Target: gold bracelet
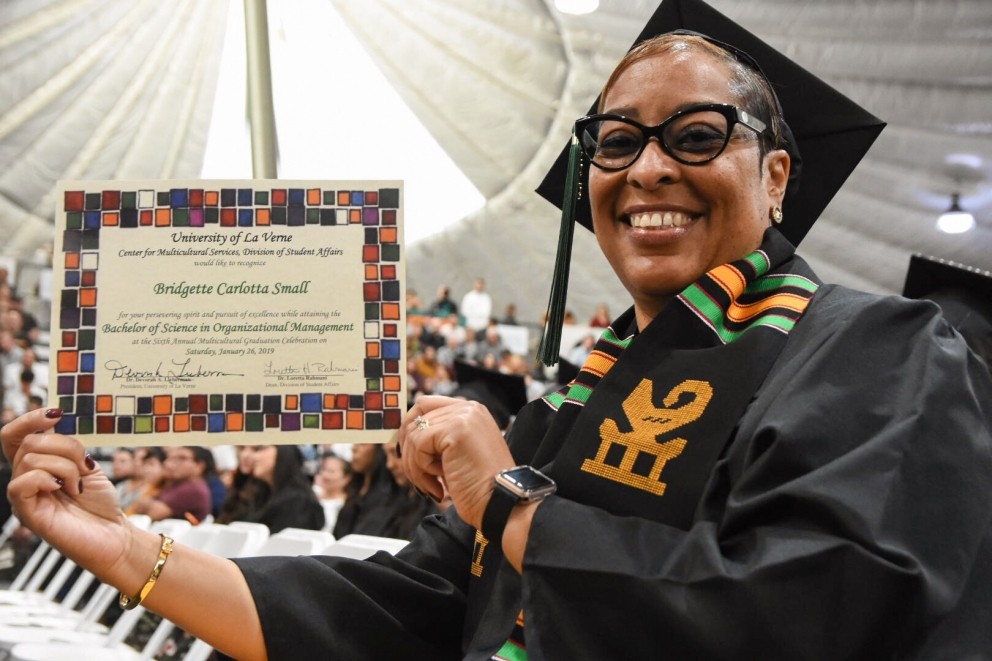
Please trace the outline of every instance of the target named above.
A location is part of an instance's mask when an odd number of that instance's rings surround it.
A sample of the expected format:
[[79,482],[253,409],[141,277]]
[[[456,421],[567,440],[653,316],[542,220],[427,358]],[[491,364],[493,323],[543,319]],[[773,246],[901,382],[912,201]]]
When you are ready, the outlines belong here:
[[119,594],[119,604],[122,609],[126,610],[130,610],[140,605],[152,590],[156,583],[169,556],[172,553],[174,540],[164,534],[160,534],[162,540],[158,559],[153,569],[146,582],[139,592],[139,593],[133,596],[128,596],[122,592]]

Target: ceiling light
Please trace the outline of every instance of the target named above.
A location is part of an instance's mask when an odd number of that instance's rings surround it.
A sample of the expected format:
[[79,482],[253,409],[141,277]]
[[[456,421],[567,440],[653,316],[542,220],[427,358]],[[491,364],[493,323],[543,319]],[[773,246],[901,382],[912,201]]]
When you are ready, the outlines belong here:
[[599,5],[599,0],[555,0],[555,6],[560,12],[570,14],[578,15],[591,13],[597,9]]
[[963,210],[959,203],[959,194],[955,192],[952,196],[952,201],[949,209],[940,215],[937,222],[937,228],[946,233],[955,234],[967,232],[975,227],[975,221],[972,214]]

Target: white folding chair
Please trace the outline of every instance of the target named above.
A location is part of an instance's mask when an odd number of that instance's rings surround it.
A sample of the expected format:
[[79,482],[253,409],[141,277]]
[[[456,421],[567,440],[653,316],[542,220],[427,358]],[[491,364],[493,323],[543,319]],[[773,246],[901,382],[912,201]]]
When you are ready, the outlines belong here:
[[20,525],[20,523],[16,516],[12,515],[11,514],[0,529],[0,547],[7,543],[7,542]]
[[[0,592],[0,624],[14,624],[26,615],[42,615],[67,616],[71,619],[79,618],[75,609],[81,599],[90,589],[96,580],[94,575],[87,571],[77,571],[78,567],[73,561],[63,557],[59,551],[42,542],[38,550],[32,556],[28,564],[34,560],[35,555],[45,547],[44,556],[28,580],[24,583],[23,590],[13,590]],[[130,518],[131,522],[139,528],[146,529],[151,525],[151,519],[146,515],[136,515]],[[64,561],[53,575],[52,571],[60,559]],[[43,591],[38,591],[47,577],[48,581]],[[58,600],[61,594],[65,594],[64,599]]]
[[247,554],[251,554],[252,550],[261,546],[270,536],[270,530],[266,524],[255,522],[234,521],[227,525],[232,528],[248,530],[252,535],[247,547],[243,550]]
[[[124,611],[108,633],[95,635],[90,632],[70,631],[54,632],[50,639],[58,642],[36,643],[30,642],[14,644],[10,650],[10,659],[53,661],[64,658],[73,661],[85,661],[92,659],[102,661],[124,661],[152,659],[176,626],[164,617],[140,652],[123,643],[146,610],[140,605],[132,610]],[[208,553],[225,557],[234,557],[241,553],[251,540],[252,531],[216,524],[194,526],[183,534],[182,543]]]
[[384,550],[393,555],[408,544],[408,540],[357,534],[351,534],[345,536],[324,548],[321,554],[330,556],[345,557],[359,559],[366,559],[378,551]]
[[[0,649],[9,650],[18,643],[43,642],[69,637],[71,641],[96,643],[106,638],[110,630],[98,621],[117,597],[117,590],[111,586],[103,584],[99,586],[82,609],[74,610],[83,595],[96,580],[92,572],[84,571],[60,604],[48,610],[22,608],[13,615],[0,619]],[[181,537],[184,531],[190,528],[189,522],[183,519],[171,519],[153,523],[148,515],[135,515],[128,518],[139,528],[153,528],[155,532],[160,532]]]
[[182,541],[185,536],[193,527],[187,519],[169,518],[150,523],[149,530],[154,533],[167,535],[177,541]]
[[[51,549],[50,545],[42,539],[29,557],[23,568],[17,574],[7,590],[3,591],[5,593],[25,591],[28,583],[36,573]],[[44,577],[39,580],[43,581]]]
[[332,533],[328,531],[289,527],[279,531],[276,535],[286,538],[309,540],[313,542],[319,549],[332,543],[335,539]]
[[187,651],[183,661],[206,661],[214,650],[211,646],[202,640],[196,639]]
[[[324,548],[333,540],[333,536],[326,532],[321,535],[314,535],[296,534],[289,528],[270,536],[261,546],[252,549],[241,557],[260,556],[288,556],[311,555],[315,554]],[[319,531],[306,531],[310,532],[321,532]]]
[[[53,571],[63,556],[43,540],[29,558],[28,562],[12,583],[10,590],[0,591],[0,611],[5,607],[35,604],[42,604],[51,600],[46,595],[47,587],[43,592],[42,587],[48,578],[47,586],[56,591],[61,589],[68,577],[65,572]],[[29,574],[22,580],[25,573]]]

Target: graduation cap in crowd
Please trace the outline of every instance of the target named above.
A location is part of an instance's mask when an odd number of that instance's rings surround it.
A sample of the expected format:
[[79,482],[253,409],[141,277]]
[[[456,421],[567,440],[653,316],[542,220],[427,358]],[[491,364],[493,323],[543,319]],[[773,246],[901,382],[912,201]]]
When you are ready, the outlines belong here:
[[903,292],[905,297],[932,300],[940,306],[947,321],[962,334],[969,346],[992,371],[992,272],[941,259],[916,254],[911,257]]
[[505,373],[480,367],[461,360],[455,360],[454,365],[455,379],[459,385],[452,395],[479,402],[487,407],[501,429],[506,430],[512,418],[527,402],[527,391],[524,376]]
[[[752,34],[700,0],[663,0],[631,48],[648,39],[670,32],[696,34],[732,53],[742,64],[757,71],[769,81],[781,107],[787,126],[783,128],[784,147],[792,160],[789,182],[783,205],[783,222],[777,227],[794,245],[798,245],[882,130],[884,123]],[[576,139],[572,139],[559,156],[536,192],[563,210],[558,250],[548,310],[548,321],[542,341],[541,358],[548,366],[555,363],[559,349],[561,321],[564,310],[574,221],[592,230],[591,210],[588,197],[576,192],[588,190],[588,168],[579,168],[581,150]],[[590,109],[590,115],[598,111],[598,97]]]
[[559,358],[556,380],[559,385],[566,385],[572,382],[577,377],[580,370],[580,366],[576,365],[570,361],[564,358]]

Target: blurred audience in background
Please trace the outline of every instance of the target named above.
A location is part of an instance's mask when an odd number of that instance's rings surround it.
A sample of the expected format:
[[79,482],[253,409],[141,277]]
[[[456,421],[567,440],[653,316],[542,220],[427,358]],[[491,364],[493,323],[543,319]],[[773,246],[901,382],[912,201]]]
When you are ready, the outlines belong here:
[[351,533],[384,536],[390,525],[393,508],[400,490],[387,467],[385,454],[381,445],[365,443],[356,443],[353,447],[352,465],[353,475],[347,489],[347,498],[339,513],[333,532],[336,539]]
[[134,452],[133,448],[119,447],[114,449],[112,456],[111,471],[111,481],[116,485],[133,477],[135,469],[135,463]]
[[[266,523],[273,533],[285,527],[324,528],[339,537],[352,532],[406,538],[421,518],[448,506],[447,500],[438,504],[412,491],[390,445],[337,443],[332,445],[267,445],[214,448],[180,447],[92,448],[93,455],[111,472],[126,513],[148,512],[156,517],[186,516],[195,522],[213,519],[218,522],[251,521]],[[450,395],[480,400],[491,410],[504,430],[509,428],[517,408],[560,384],[547,382],[533,359],[540,326],[519,319],[515,302],[506,302],[502,316],[495,319],[493,301],[482,278],[478,278],[457,304],[448,284],[438,285],[436,299],[428,306],[412,287],[406,290],[409,401],[424,393]],[[41,325],[12,290],[5,270],[0,266],[0,424],[32,408],[48,405],[47,323]],[[598,327],[609,322],[605,304],[593,316],[590,326]],[[480,370],[466,376],[465,364]]]
[[594,328],[607,328],[612,321],[609,310],[607,305],[604,302],[597,307],[588,325]]
[[206,477],[208,469],[213,463],[212,456],[207,449],[199,446],[178,446],[165,449],[164,476],[166,480],[155,497],[141,497],[133,503],[135,513],[148,515],[154,521],[170,518],[187,518],[196,525],[212,515],[212,501],[211,492]]
[[332,452],[325,452],[321,457],[318,471],[314,478],[313,488],[324,510],[325,522],[323,530],[332,531],[337,521],[338,514],[345,502],[347,495],[347,489],[353,474],[351,463],[342,457]]
[[257,493],[248,506],[242,510],[234,520],[264,523],[273,534],[287,528],[297,528],[319,530],[324,527],[325,519],[324,512],[312,488],[310,480],[304,471],[303,453],[296,445],[247,445],[241,454],[251,463],[251,477],[257,481]]
[[[430,515],[440,513],[440,503],[436,503],[432,500],[419,494],[412,485],[407,477],[396,451],[397,443],[391,442],[383,446],[386,457],[386,464],[394,480],[399,488],[390,507],[391,511],[391,518],[385,529],[383,536],[405,539],[409,539],[414,530],[423,518]],[[445,506],[451,505],[449,499]]]
[[135,455],[141,459],[136,461],[134,478],[126,482],[126,486],[118,485],[118,491],[122,499],[122,508],[127,515],[139,513],[137,503],[153,499],[157,497],[165,481],[164,465],[165,461],[165,451],[159,447],[136,448]]

